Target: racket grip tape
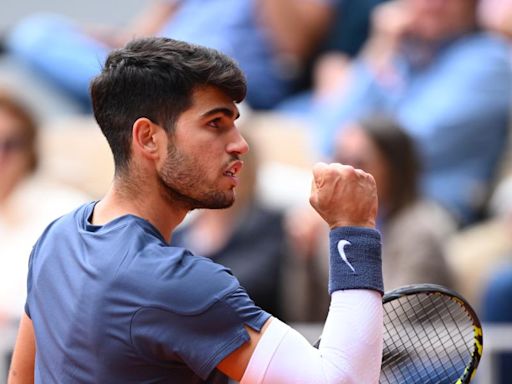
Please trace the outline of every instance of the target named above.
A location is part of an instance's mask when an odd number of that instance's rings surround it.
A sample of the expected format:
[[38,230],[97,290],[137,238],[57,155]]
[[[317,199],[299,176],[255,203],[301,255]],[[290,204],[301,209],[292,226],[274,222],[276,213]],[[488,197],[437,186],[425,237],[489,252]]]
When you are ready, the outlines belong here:
[[329,235],[330,243],[329,294],[337,290],[358,289],[368,289],[375,290],[383,294],[384,290],[382,272],[381,250],[382,246],[380,233],[374,229],[362,227],[336,227],[331,230]]

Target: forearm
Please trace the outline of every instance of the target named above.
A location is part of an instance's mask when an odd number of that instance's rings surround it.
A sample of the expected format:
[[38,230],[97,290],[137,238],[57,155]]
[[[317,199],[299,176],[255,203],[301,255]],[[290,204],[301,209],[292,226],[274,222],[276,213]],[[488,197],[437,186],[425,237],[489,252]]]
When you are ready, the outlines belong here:
[[161,1],[156,1],[140,14],[132,23],[128,28],[126,32],[134,37],[143,37],[152,36],[158,33],[171,18],[174,13],[179,6],[179,1]]
[[328,317],[324,329],[319,350],[313,348],[304,337],[292,328],[276,319],[273,320],[257,347],[241,381],[242,384],[265,383],[279,384],[284,383],[376,383],[379,377],[382,348],[382,303],[380,293],[368,290],[338,291],[333,294]]
[[97,25],[90,25],[85,28],[86,34],[111,48],[119,48],[123,46],[131,40],[135,38],[148,37],[156,35],[171,18],[175,10],[178,6],[178,2],[168,1],[155,1],[136,16],[134,20],[125,27],[119,28],[108,27]]
[[386,2],[376,7],[372,14],[372,32],[362,51],[361,57],[365,60],[367,64],[382,82],[386,82],[393,81],[395,74],[394,62],[397,54],[402,48],[403,43],[410,31],[415,19],[415,15],[406,2],[396,0],[394,1]]
[[[300,334],[275,318],[261,339],[249,363],[242,380],[242,384],[257,383],[289,383],[293,382],[314,383],[374,383],[378,381],[381,361],[383,324],[382,294],[382,283],[379,241],[375,231],[357,228],[335,229],[331,234],[331,271],[330,276],[331,304],[318,351],[314,349]],[[350,239],[348,243],[344,243],[344,238]],[[341,257],[339,248],[346,258]]]
[[259,17],[267,29],[278,50],[302,60],[308,57],[317,44],[325,35],[332,21],[334,12],[332,10],[333,6],[321,1],[309,0],[282,0],[278,1],[272,0],[259,0],[258,4],[259,8]]

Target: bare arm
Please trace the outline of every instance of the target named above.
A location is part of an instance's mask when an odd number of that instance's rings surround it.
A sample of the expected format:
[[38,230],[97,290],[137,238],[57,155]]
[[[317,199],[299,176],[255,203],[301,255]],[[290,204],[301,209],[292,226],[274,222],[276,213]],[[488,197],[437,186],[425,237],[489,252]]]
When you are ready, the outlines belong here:
[[136,18],[128,29],[128,32],[134,36],[141,37],[153,36],[170,20],[179,5],[172,2],[159,0],[155,2]]
[[8,384],[23,384],[34,383],[35,351],[36,352],[34,331],[31,319],[25,314],[24,314],[21,320],[15,347],[8,378]]
[[172,17],[179,5],[172,2],[159,0],[153,2],[147,7],[125,28],[119,29],[103,26],[93,25],[86,28],[87,33],[91,36],[113,48],[124,46],[127,42],[136,37],[147,37],[156,35]]
[[306,59],[325,35],[333,20],[333,6],[320,1],[308,0],[259,0],[257,3],[260,18],[263,25],[267,27],[268,31],[274,42],[278,50],[302,60]]
[[400,49],[406,36],[410,34],[415,21],[416,16],[408,3],[403,0],[393,0],[379,5],[372,11],[372,32],[362,51],[362,55],[366,62],[372,69],[379,79],[386,81],[390,78],[393,80],[396,74],[393,61]]

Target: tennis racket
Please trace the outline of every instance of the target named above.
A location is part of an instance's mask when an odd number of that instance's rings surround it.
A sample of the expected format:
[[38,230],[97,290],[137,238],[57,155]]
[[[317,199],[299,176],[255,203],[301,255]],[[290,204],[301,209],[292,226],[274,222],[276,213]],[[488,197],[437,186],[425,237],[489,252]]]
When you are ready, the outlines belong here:
[[[379,384],[468,384],[474,376],[482,354],[483,336],[480,322],[476,314],[466,300],[457,293],[439,285],[429,284],[419,284],[401,287],[386,293],[383,298],[384,321],[383,357]],[[320,340],[314,345],[319,346]]]
[[384,318],[384,344],[380,383],[435,384],[465,384],[470,382],[474,375],[482,354],[483,344],[483,337],[481,325],[477,315],[465,299],[455,292],[441,286],[432,284],[421,284],[405,286],[386,293],[383,298]]

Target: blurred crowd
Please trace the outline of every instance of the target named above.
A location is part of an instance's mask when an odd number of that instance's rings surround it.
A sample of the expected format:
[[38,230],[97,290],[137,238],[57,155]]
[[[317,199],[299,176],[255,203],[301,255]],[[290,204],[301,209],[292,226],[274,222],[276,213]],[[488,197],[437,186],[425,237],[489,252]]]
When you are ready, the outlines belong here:
[[[327,227],[307,204],[311,164],[316,161],[341,162],[373,173],[379,192],[379,228],[383,237],[383,269],[386,290],[413,283],[436,283],[458,290],[473,304],[485,322],[512,322],[512,150],[509,125],[512,108],[512,0],[170,0],[149,2],[146,10],[122,27],[86,25],[58,14],[40,13],[24,18],[1,36],[0,77],[0,323],[15,322],[23,309],[25,272],[32,245],[48,222],[89,199],[99,199],[108,186],[111,163],[107,148],[95,145],[99,133],[90,114],[89,81],[97,74],[107,53],[135,37],[159,35],[217,48],[236,59],[248,77],[248,96],[242,107],[241,127],[251,144],[236,204],[228,210],[194,212],[173,236],[173,242],[230,267],[257,304],[286,321],[322,321],[327,311]],[[69,170],[65,165],[78,163],[80,167]],[[21,87],[11,79],[23,79]],[[512,380],[503,373],[503,383]]]

